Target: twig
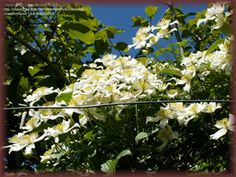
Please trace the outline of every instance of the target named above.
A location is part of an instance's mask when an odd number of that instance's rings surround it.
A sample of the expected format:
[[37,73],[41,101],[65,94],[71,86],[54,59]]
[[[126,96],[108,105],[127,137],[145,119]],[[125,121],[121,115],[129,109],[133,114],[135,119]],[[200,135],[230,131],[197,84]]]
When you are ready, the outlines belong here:
[[[26,26],[26,25],[21,22],[21,23],[23,27],[29,34],[35,42],[37,46],[38,46],[41,51],[42,53],[43,51],[43,49],[39,42],[37,41],[35,37],[32,33]],[[20,20],[19,17],[18,19]]]
[[65,77],[61,70],[55,65],[51,63],[49,59],[46,57],[40,52],[39,52],[35,49],[22,39],[8,30],[7,31],[7,35],[11,36],[13,39],[19,42],[25,46],[27,48],[34,54],[40,57],[43,61],[47,63],[48,66],[52,68],[57,75],[63,80],[65,84],[69,84],[69,82]]
[[[168,5],[170,9],[173,19],[174,22],[176,19],[176,15],[175,11],[172,0]],[[177,24],[174,24],[174,27],[178,30],[174,31],[174,33],[178,42],[181,42],[182,40],[181,36],[179,32],[179,29]],[[183,58],[184,56],[184,51],[182,47],[180,46],[179,45],[180,57]]]

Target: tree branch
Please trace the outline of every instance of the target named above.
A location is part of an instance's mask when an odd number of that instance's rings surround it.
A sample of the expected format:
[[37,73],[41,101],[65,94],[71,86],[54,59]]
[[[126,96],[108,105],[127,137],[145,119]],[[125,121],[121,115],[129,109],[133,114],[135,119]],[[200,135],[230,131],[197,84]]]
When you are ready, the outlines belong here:
[[39,47],[42,53],[43,49],[39,42],[37,41],[35,37],[27,27],[24,26],[26,25],[22,25],[23,27],[29,34],[35,42],[38,47]]
[[40,52],[35,49],[22,39],[8,30],[7,31],[7,35],[11,36],[13,39],[19,42],[25,46],[27,48],[34,54],[38,56],[42,59],[42,61],[46,62],[46,64],[50,67],[51,67],[55,74],[56,75],[60,77],[60,79],[62,79],[63,80],[65,84],[69,84],[69,82],[66,78],[64,74],[61,70],[61,69],[57,67],[57,65],[52,64],[50,60],[45,56],[44,56],[42,52]]
[[[167,4],[169,6],[173,19],[173,21],[177,20],[176,17],[175,9],[174,8],[172,0],[171,2]],[[174,31],[174,33],[178,42],[181,42],[182,40],[181,36],[179,32],[179,29],[177,24],[174,24],[174,27],[178,30]],[[180,53],[180,57],[183,58],[184,56],[184,51],[182,47],[180,45],[179,49]]]

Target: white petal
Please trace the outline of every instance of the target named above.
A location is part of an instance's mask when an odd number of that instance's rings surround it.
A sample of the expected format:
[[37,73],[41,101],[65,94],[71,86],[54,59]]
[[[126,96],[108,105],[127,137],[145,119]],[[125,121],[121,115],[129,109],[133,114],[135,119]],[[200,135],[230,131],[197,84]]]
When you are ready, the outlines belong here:
[[206,21],[206,19],[199,19],[196,25],[198,26],[196,27],[199,27],[201,23],[205,23]]
[[211,139],[215,139],[216,140],[223,136],[227,133],[227,130],[225,129],[221,129],[219,130],[215,133],[211,135],[210,136]]

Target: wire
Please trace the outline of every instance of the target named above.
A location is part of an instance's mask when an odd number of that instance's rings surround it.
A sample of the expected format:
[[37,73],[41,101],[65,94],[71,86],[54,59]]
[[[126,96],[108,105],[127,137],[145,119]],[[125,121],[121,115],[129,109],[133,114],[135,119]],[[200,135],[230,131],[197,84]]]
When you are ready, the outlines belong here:
[[105,103],[90,105],[72,106],[29,106],[11,107],[7,107],[3,109],[6,110],[16,110],[33,109],[80,109],[87,108],[104,107],[108,106],[125,105],[129,105],[146,104],[153,104],[170,103],[182,102],[185,103],[194,103],[205,102],[210,103],[208,102],[224,103],[228,103],[235,102],[232,100],[158,100],[154,101],[145,101],[127,102],[121,102],[109,103]]

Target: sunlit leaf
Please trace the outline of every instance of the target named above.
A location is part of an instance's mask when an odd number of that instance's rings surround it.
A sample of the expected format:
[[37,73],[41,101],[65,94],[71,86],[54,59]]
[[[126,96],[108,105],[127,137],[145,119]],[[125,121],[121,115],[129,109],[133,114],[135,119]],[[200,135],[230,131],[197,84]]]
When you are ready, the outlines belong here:
[[135,138],[135,143],[136,141],[137,145],[140,140],[148,138],[148,134],[145,132],[141,132],[137,134]]
[[80,31],[69,29],[68,32],[69,36],[73,39],[78,39],[87,44],[91,44],[94,43],[95,37],[94,33],[91,31],[89,31],[85,33],[81,33]]
[[107,173],[112,174],[110,173],[114,173],[116,168],[117,160],[109,160],[107,161],[101,165],[101,171]]
[[144,18],[140,16],[134,16],[136,17],[132,17],[133,25],[134,27],[141,26],[148,26],[149,25],[148,21]]
[[221,38],[217,40],[208,48],[208,49],[206,53],[207,54],[211,53],[212,52],[220,46],[217,46],[225,41],[223,40],[225,39]]
[[132,153],[128,148],[127,150],[123,150],[120,154],[117,155],[116,159],[117,161],[122,157],[129,155],[132,155]]
[[56,101],[60,102],[61,101],[65,101],[67,103],[71,100],[72,96],[72,92],[68,92],[70,93],[64,93],[57,97],[56,100]]
[[182,76],[181,71],[180,70],[172,69],[164,69],[160,71],[160,73],[171,74],[171,75]]
[[153,17],[156,13],[158,9],[158,7],[156,6],[148,6],[145,8],[145,12],[146,14],[149,18],[153,18]]
[[33,67],[31,65],[28,69],[29,72],[32,77],[40,71],[40,68],[36,67],[37,66]]

